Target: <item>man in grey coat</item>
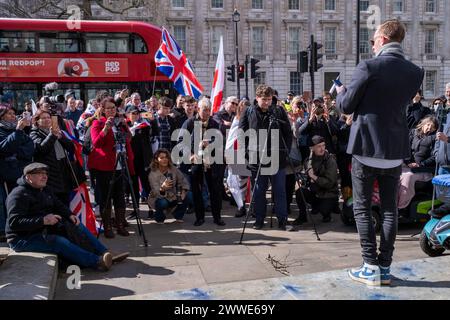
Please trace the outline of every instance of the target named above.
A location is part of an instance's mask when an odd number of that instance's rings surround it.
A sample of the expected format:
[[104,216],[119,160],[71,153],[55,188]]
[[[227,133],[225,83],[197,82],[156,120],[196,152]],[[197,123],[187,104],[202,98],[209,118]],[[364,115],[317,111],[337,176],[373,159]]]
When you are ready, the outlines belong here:
[[[390,271],[398,225],[398,213],[397,204],[398,186],[403,160],[410,155],[406,115],[406,108],[419,89],[424,78],[424,71],[405,59],[401,44],[405,37],[405,26],[397,20],[389,20],[378,27],[371,42],[376,58],[361,62],[357,67],[350,84],[347,88],[343,86],[338,87],[337,106],[343,114],[354,114],[354,120],[350,135],[347,153],[353,155],[352,166],[352,173],[354,212],[360,238],[364,263],[360,268],[349,270],[349,276],[356,281],[375,286],[382,284],[389,285],[391,280]],[[377,252],[376,234],[372,224],[371,205],[373,186],[376,179],[379,183],[382,215],[382,224],[380,252]]]

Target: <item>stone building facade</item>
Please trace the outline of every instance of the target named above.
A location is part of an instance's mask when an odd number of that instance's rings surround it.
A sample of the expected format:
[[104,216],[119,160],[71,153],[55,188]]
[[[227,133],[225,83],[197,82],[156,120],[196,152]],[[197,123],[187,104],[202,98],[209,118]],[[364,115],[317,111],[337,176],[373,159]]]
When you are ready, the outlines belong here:
[[[307,48],[310,41],[310,35],[314,35],[317,42],[323,44],[323,68],[316,73],[315,89],[316,93],[329,88],[332,80],[340,73],[343,84],[349,82],[356,63],[356,23],[357,1],[353,0],[157,0],[144,0],[144,7],[127,10],[124,14],[114,14],[92,4],[92,12],[95,19],[140,20],[167,27],[172,33],[193,63],[196,72],[207,93],[210,91],[216,62],[220,36],[224,37],[224,44],[226,65],[235,64],[235,25],[232,21],[232,13],[236,7],[242,16],[238,25],[239,51],[239,61],[243,62],[247,54],[261,60],[258,79],[250,80],[249,91],[250,98],[254,96],[254,89],[257,84],[265,82],[277,89],[283,98],[288,90],[300,93],[311,88],[309,74],[304,74],[303,79],[297,72],[297,52]],[[450,82],[450,1],[442,0],[361,0],[361,59],[372,58],[372,51],[368,42],[373,35],[374,18],[379,12],[379,21],[394,18],[400,19],[407,26],[407,36],[403,46],[409,59],[426,70],[426,74],[423,89],[427,99],[443,94],[445,83]],[[226,95],[236,95],[236,83],[226,82]],[[102,4],[112,7],[123,5],[123,1],[104,0]],[[241,79],[241,95],[245,94],[245,85]]]

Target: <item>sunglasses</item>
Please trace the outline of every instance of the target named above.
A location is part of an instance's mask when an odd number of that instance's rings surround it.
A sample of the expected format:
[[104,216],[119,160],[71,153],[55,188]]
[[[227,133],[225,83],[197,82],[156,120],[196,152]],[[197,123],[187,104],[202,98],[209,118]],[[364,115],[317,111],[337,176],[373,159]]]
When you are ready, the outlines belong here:
[[232,102],[230,103],[236,106],[240,105],[239,104],[235,102]]
[[133,112],[130,114],[135,115],[139,115],[139,112]]

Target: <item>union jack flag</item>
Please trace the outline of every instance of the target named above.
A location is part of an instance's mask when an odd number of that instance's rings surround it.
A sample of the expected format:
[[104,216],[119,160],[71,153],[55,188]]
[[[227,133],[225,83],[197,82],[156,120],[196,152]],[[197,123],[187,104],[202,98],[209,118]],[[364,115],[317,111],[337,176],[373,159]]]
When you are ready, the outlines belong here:
[[164,27],[162,30],[162,42],[160,47],[155,56],[155,61],[157,69],[171,80],[174,84],[175,89],[181,94],[186,96],[187,95],[191,96],[197,99],[202,95],[203,89],[194,72],[190,62],[174,39]]

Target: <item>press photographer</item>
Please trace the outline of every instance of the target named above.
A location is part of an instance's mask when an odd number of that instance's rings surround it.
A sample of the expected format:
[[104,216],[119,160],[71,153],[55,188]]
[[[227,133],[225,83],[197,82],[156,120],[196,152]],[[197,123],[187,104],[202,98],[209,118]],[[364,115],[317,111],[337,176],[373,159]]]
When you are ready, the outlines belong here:
[[[312,207],[312,213],[315,214],[321,213],[323,217],[322,222],[331,222],[331,214],[338,203],[338,198],[339,194],[338,187],[338,176],[336,160],[327,151],[324,137],[314,136],[312,140],[311,154],[309,159],[305,162],[305,171],[307,175],[308,183],[302,189],[306,200]],[[298,189],[296,195],[297,203],[299,207],[299,216],[292,224],[299,225],[307,221],[306,214],[306,205]]]
[[[126,125],[124,117],[117,113],[115,102],[113,97],[107,97],[101,102],[100,111],[101,118],[93,121],[91,132],[92,144],[93,148],[88,158],[88,167],[95,175],[96,179],[95,192],[100,208],[102,220],[105,232],[105,237],[113,239],[115,235],[112,228],[111,213],[112,208],[111,201],[107,202],[108,191],[112,182],[111,199],[114,203],[115,217],[115,221],[118,235],[128,236],[129,234],[125,227],[127,223],[125,219],[126,208],[124,190],[123,186],[125,182],[121,173],[122,165],[119,161],[116,167],[116,160],[119,153],[125,153],[129,170],[131,175],[135,175],[134,164],[134,155],[131,146],[131,135]],[[113,179],[114,171],[117,179]]]

